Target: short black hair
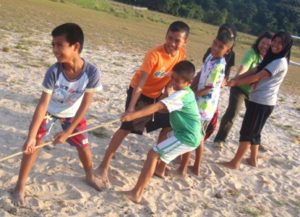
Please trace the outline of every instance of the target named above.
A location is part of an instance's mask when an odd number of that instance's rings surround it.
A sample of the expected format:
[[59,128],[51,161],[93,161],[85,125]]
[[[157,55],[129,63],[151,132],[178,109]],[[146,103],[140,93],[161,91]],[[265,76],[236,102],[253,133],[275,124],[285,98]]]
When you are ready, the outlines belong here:
[[65,35],[67,42],[71,44],[69,45],[72,45],[78,42],[80,44],[80,48],[79,53],[82,51],[83,47],[84,39],[84,35],[82,30],[80,26],[74,23],[65,23],[63,24],[58,26],[53,29],[52,34],[51,32],[52,37],[55,37]]
[[219,32],[216,37],[216,39],[220,41],[225,44],[230,44],[228,45],[233,46],[235,41],[235,38],[232,32],[226,30],[222,30],[224,31]]
[[265,32],[259,36],[258,37],[255,42],[252,46],[253,50],[257,53],[259,54],[258,46],[260,42],[263,38],[266,38],[271,40],[273,36],[273,33],[272,33],[268,31]]
[[171,23],[169,27],[167,32],[184,32],[186,36],[186,39],[189,35],[190,29],[188,25],[185,22],[181,21],[176,21],[172,23]]
[[231,33],[233,38],[235,39],[233,40],[236,40],[237,34],[237,33],[236,29],[234,25],[227,23],[222,24],[219,28],[218,31],[217,35],[218,34],[223,31],[227,31]]
[[186,60],[178,62],[173,68],[172,71],[176,73],[185,80],[185,81],[190,82],[193,80],[195,73],[195,68],[194,64],[189,61]]

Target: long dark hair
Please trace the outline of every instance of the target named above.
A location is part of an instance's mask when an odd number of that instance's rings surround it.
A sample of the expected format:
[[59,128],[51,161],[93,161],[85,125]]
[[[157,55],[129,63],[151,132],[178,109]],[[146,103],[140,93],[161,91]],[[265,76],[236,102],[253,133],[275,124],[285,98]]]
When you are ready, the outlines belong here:
[[277,59],[284,57],[286,57],[288,62],[289,62],[290,56],[291,48],[293,44],[293,40],[290,34],[286,32],[282,31],[278,31],[272,38],[272,42],[275,38],[279,37],[282,41],[283,45],[283,48],[281,52],[277,54],[274,54],[272,51],[271,46],[269,49],[267,52],[267,53],[263,60],[258,66],[257,71],[259,71],[261,70],[267,65],[274,60]]
[[260,54],[258,48],[258,46],[261,40],[265,38],[270,39],[272,39],[273,35],[274,34],[268,31],[265,32],[258,36],[258,37],[252,46],[252,49],[258,54]]

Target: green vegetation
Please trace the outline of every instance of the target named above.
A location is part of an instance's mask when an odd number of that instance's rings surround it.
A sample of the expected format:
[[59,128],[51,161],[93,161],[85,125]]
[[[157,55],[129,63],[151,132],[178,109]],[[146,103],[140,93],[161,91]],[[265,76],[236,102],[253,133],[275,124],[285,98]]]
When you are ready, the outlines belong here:
[[[2,0],[0,10],[1,17],[0,22],[0,31],[8,31],[16,33],[17,43],[10,47],[11,51],[24,52],[25,57],[27,50],[17,49],[14,47],[21,41],[32,40],[32,35],[38,35],[41,33],[48,33],[50,41],[50,32],[55,26],[65,22],[75,22],[82,26],[85,33],[85,48],[90,49],[100,49],[104,46],[116,51],[125,52],[136,55],[138,61],[142,60],[142,55],[149,49],[154,46],[163,43],[166,31],[170,23],[179,19],[188,23],[191,28],[191,33],[187,45],[188,59],[194,62],[198,70],[201,65],[201,60],[204,53],[210,45],[216,33],[218,27],[203,23],[198,20],[181,18],[141,8],[135,8],[129,5],[114,1],[106,0],[26,0],[26,4],[21,0]],[[236,45],[234,49],[236,53],[236,66],[233,71],[239,66],[242,57],[244,53],[254,41],[255,37],[247,34],[241,33],[239,28],[238,36]],[[284,88],[294,95],[300,93],[300,88],[293,88],[300,85],[299,67],[290,66],[288,75],[284,82]],[[293,48],[292,59],[300,62],[300,49],[299,48]],[[38,45],[33,43],[21,42],[29,49]],[[44,46],[39,48],[42,52],[45,48],[49,52],[50,47]],[[4,34],[0,34],[3,39]]]
[[255,34],[259,34],[267,29],[275,32],[280,29],[284,29],[294,34],[300,34],[300,0],[118,0],[121,2],[147,7],[150,9],[178,16],[196,19],[210,24],[219,25],[225,22],[234,23],[240,31]]
[[249,216],[258,217],[262,216],[262,215],[261,211],[257,209],[252,207],[253,208],[249,207],[244,207],[246,208],[243,208],[241,212],[248,215]]

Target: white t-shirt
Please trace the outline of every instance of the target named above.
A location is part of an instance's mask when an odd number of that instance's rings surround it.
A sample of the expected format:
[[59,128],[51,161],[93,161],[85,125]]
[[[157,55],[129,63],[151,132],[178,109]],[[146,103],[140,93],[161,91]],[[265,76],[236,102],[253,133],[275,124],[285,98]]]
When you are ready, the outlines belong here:
[[255,85],[253,87],[249,97],[249,100],[256,103],[260,104],[273,106],[276,105],[279,89],[282,82],[287,73],[288,69],[288,64],[287,60],[284,56],[283,58],[277,59],[274,60],[265,67],[264,70],[267,70],[270,74],[271,76],[260,81]]
[[82,71],[80,75],[74,80],[70,80],[65,76],[62,64],[56,63],[49,68],[46,73],[43,83],[43,91],[47,93],[51,93],[52,95],[48,108],[48,112],[53,115],[59,117],[63,118],[67,118],[74,117],[82,101],[85,92],[93,92],[101,90],[102,86],[100,82],[100,74],[96,66],[84,60],[84,66]]

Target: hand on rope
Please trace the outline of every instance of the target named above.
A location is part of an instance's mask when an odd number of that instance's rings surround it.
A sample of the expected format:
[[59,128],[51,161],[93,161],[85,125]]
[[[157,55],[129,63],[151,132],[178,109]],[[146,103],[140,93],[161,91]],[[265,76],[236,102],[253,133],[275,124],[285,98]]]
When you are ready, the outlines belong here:
[[[43,147],[48,146],[54,144],[55,140],[41,144],[42,145],[35,146],[36,144],[35,138],[34,140],[26,141],[23,148],[24,150],[0,159],[0,162],[10,159],[23,154],[33,153],[34,151]],[[72,134],[67,137],[68,138],[87,132],[92,131],[96,129],[107,125],[112,124],[119,121],[119,119],[115,119],[110,121],[97,125],[94,127],[81,131],[77,132]]]

